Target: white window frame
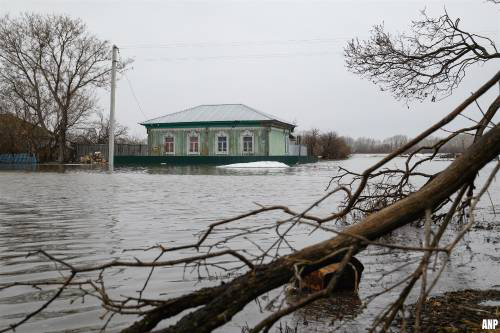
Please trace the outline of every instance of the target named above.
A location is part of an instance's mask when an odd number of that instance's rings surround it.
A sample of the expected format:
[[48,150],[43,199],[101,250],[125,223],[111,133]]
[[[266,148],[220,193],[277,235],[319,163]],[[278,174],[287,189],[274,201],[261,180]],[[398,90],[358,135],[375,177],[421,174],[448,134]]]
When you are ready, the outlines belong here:
[[[240,138],[241,143],[240,150],[241,148],[241,153],[245,155],[250,155],[255,153],[255,136],[253,132],[248,130],[246,130],[241,134]],[[247,137],[251,137],[252,139],[252,150],[250,151],[244,151],[244,138]]]
[[[187,133],[187,137],[186,142],[187,142],[187,146],[186,150],[188,155],[199,155],[200,153],[200,143],[201,145],[200,138],[200,133],[196,131],[191,131]],[[191,137],[197,137],[198,139],[198,151],[196,152],[192,152],[190,151],[191,143]]]
[[[215,154],[222,155],[227,155],[229,152],[229,137],[228,133],[224,132],[221,131],[221,132],[216,133],[215,140]],[[219,144],[218,146],[219,138],[222,137],[226,137],[226,151],[219,151]]]
[[[175,136],[173,133],[169,132],[165,134],[163,138],[163,146],[164,154],[167,155],[175,155],[175,143],[176,141]],[[171,152],[167,152],[165,148],[165,139],[168,137],[173,139],[172,146],[173,144],[173,151]]]

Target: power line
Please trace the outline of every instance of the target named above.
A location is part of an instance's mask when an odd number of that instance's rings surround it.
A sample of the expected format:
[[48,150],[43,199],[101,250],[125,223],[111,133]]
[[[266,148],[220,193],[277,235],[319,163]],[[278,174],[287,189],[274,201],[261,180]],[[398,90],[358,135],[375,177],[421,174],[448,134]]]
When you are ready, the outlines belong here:
[[[149,119],[148,118],[145,114],[137,97],[134,90],[130,80],[129,79],[126,73],[126,71],[123,71],[123,73],[127,81],[132,94],[137,105],[145,120]],[[118,48],[118,53],[121,61],[121,55],[119,50]]]
[[140,111],[144,117],[145,120],[149,118],[146,116],[136,95],[132,85],[126,73],[127,72],[123,72],[124,75],[127,81],[133,96],[136,103]]
[[251,54],[229,55],[200,56],[189,56],[167,57],[150,57],[143,59],[146,61],[171,62],[188,61],[222,60],[251,59],[256,60],[274,58],[280,58],[303,57],[334,55],[342,55],[342,53],[337,51],[321,51],[319,52],[305,52],[283,53],[269,53]]
[[352,39],[352,37],[336,37],[334,38],[325,38],[303,39],[274,40],[242,41],[213,42],[188,42],[166,43],[137,44],[133,44],[121,46],[122,49],[141,48],[171,48],[194,47],[236,47],[252,45],[258,46],[259,45],[287,44],[320,43],[328,43],[341,42]]

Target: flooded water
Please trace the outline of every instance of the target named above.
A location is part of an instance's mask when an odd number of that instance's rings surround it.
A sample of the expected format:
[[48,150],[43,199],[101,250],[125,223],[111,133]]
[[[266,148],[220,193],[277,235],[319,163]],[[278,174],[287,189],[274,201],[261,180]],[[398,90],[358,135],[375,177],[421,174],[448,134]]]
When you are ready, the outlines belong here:
[[[28,252],[41,249],[74,265],[89,265],[118,258],[129,259],[135,257],[152,260],[158,253],[138,250],[127,252],[123,250],[145,248],[159,243],[169,246],[191,243],[208,224],[255,209],[258,205],[286,205],[295,210],[303,209],[322,196],[326,186],[339,165],[359,171],[376,162],[381,156],[358,155],[341,162],[323,162],[276,170],[234,170],[211,167],[183,167],[121,168],[111,175],[100,169],[78,166],[29,168],[22,170],[0,170],[0,284],[18,281],[34,281],[41,282],[60,277],[58,270],[49,260],[37,256],[25,257]],[[398,294],[396,290],[376,299],[365,308],[360,305],[364,298],[394,283],[413,270],[422,253],[408,253],[371,247],[358,256],[365,266],[358,298],[352,295],[324,300],[299,311],[282,321],[292,327],[298,327],[300,332],[327,332],[341,324],[340,331],[363,332],[383,307]],[[478,212],[479,228],[468,234],[456,251],[435,292],[473,288],[500,288],[500,229],[496,213],[500,212],[500,187],[498,182],[493,185]],[[104,313],[96,301],[88,297],[83,302],[76,290],[66,294],[42,313],[19,328],[17,332],[97,332],[105,322],[98,320]],[[198,272],[183,271],[182,267],[157,269],[144,296],[164,299],[176,296],[201,287],[221,283],[213,279],[200,280]],[[19,320],[54,294],[54,289],[43,287],[41,291],[23,286],[0,291],[0,329]],[[142,269],[111,270],[105,277],[106,286],[113,296],[127,295],[136,296],[147,275],[147,271]],[[240,332],[242,326],[251,326],[270,312],[264,308],[267,300],[279,293],[281,289],[262,297],[256,302],[250,304],[228,324],[216,331],[221,332]],[[289,243],[298,249],[330,236],[319,232],[311,234],[308,228],[300,227],[295,229]],[[395,232],[387,239],[395,243],[421,245],[421,228],[409,226]],[[255,242],[264,247],[273,241],[273,235],[265,232],[254,235],[250,242],[241,239],[230,244],[236,248],[256,251]],[[237,225],[242,228],[259,224],[265,225],[285,216],[274,213],[248,218]],[[340,195],[316,207],[313,214],[325,215],[337,210]],[[137,318],[133,316],[120,316],[110,322],[109,331],[118,331]],[[435,171],[443,168],[450,162],[440,161],[428,166]],[[480,179],[485,179],[491,163],[480,173]],[[411,263],[395,273],[385,274],[406,263]],[[453,229],[446,238],[453,237]],[[230,230],[221,230],[219,236]],[[184,255],[193,253],[185,250]]]

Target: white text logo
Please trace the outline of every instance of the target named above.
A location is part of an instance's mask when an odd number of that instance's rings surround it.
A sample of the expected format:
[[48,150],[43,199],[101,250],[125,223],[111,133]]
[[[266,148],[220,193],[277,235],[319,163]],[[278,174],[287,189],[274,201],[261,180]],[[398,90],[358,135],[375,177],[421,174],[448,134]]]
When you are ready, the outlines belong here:
[[482,322],[482,329],[495,329],[498,324],[498,320],[496,319],[483,319]]

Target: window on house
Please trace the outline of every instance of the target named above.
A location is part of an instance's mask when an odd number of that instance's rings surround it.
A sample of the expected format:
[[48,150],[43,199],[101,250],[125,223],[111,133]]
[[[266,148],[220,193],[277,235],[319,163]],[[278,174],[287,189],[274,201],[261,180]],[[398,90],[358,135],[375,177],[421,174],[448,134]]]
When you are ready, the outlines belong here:
[[243,152],[244,152],[248,153],[253,152],[253,137],[251,136],[244,136],[243,139]]
[[198,153],[199,151],[199,136],[195,135],[190,135],[189,138],[189,153]]
[[174,153],[174,137],[165,137],[164,149],[166,154],[170,154]]
[[217,139],[217,152],[220,153],[227,153],[227,136],[218,136]]

